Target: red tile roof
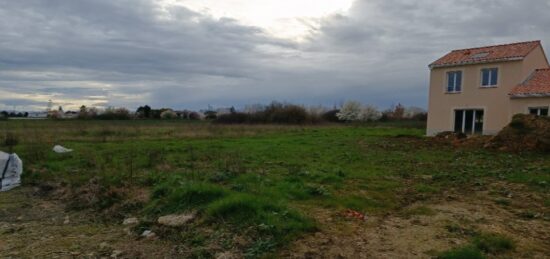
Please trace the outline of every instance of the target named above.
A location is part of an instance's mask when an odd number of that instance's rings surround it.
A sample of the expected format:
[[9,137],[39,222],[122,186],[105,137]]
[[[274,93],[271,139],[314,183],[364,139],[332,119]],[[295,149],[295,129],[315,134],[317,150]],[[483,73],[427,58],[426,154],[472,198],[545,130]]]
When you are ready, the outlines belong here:
[[504,61],[521,60],[527,56],[532,50],[541,45],[541,41],[531,41],[529,42],[524,42],[501,45],[483,47],[458,50],[454,50],[431,64],[430,63],[430,68],[439,67],[444,67],[471,64],[497,62]]
[[545,69],[538,69],[532,73],[526,81],[519,85],[514,88],[510,93],[511,96],[516,97],[529,97],[546,96],[550,96],[550,68]]

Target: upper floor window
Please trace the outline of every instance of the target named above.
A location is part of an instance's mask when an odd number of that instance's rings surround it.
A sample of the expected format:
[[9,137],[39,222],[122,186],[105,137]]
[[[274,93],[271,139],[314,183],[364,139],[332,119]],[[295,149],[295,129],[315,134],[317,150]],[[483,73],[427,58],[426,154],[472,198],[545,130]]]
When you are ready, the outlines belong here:
[[534,115],[541,116],[548,116],[549,114],[549,108],[547,107],[536,107],[534,108],[529,108],[529,113]]
[[451,93],[460,92],[461,92],[462,76],[462,71],[450,71],[452,72],[447,72],[447,92]]
[[497,86],[498,82],[498,68],[490,68],[486,69],[482,69],[481,72],[482,77],[481,84],[482,87],[492,87]]

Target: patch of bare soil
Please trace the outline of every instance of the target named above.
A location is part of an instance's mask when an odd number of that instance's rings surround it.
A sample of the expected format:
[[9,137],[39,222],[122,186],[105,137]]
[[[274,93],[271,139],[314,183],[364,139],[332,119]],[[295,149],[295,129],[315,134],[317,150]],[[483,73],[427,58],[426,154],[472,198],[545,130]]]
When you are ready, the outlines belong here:
[[[496,184],[487,190],[466,194],[445,195],[445,199],[417,202],[397,212],[382,216],[368,216],[364,222],[342,218],[336,213],[321,211],[312,214],[320,223],[321,229],[318,233],[301,239],[280,255],[284,257],[297,258],[432,258],[440,252],[469,243],[475,233],[498,233],[511,238],[515,243],[515,249],[503,255],[507,258],[550,258],[550,222],[547,217],[550,212],[543,204],[545,199],[529,193],[520,186],[512,186],[504,184]],[[525,214],[526,210],[534,214]]]
[[95,220],[94,215],[84,212],[65,211],[65,204],[55,200],[47,200],[36,195],[32,188],[19,188],[0,194],[0,255],[15,258],[96,258],[103,257],[126,258],[172,258],[177,249],[174,245],[157,239],[146,239],[137,237],[131,233],[127,227],[120,224],[110,224]]

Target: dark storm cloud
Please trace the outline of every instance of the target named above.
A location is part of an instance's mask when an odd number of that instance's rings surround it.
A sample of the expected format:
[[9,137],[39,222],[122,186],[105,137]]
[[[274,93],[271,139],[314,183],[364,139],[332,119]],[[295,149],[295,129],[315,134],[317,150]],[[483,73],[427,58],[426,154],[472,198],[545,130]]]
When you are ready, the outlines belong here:
[[231,19],[217,19],[179,7],[161,8],[151,0],[49,0],[0,0],[0,95],[0,105],[15,105],[5,100],[15,96],[37,94],[75,104],[80,100],[106,105],[135,107],[147,103],[155,106],[201,108],[209,104],[227,106],[269,101],[274,99],[307,104],[334,104],[349,98],[384,106],[399,102],[425,107],[428,79],[428,64],[451,49],[498,43],[540,39],[546,44],[550,43],[549,0],[512,1],[491,0],[473,1],[409,1],[357,0],[347,15],[334,15],[320,20],[321,26],[304,42],[298,43],[269,36],[260,28],[242,25]]

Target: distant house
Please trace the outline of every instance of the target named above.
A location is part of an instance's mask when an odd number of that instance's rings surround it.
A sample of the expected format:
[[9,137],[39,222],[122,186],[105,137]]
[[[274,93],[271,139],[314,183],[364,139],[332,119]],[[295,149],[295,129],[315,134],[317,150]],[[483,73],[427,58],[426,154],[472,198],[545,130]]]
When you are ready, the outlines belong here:
[[73,119],[78,118],[79,113],[74,111],[68,111],[64,113],[63,118],[68,119]]
[[48,117],[48,112],[29,112],[28,114],[28,118],[37,119],[44,119]]
[[462,132],[468,134],[496,134],[511,121],[512,116],[519,113],[526,114],[530,113],[541,116],[548,116],[550,104],[550,66],[540,41],[533,41],[502,45],[456,50],[451,52],[429,65],[431,72],[430,80],[427,134],[434,135],[440,132],[449,131]]

